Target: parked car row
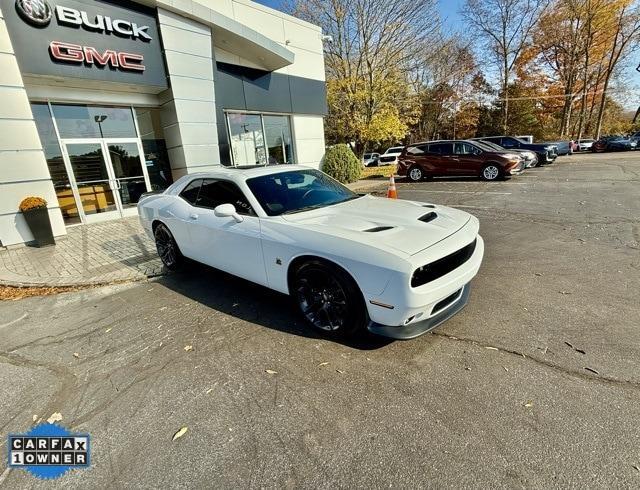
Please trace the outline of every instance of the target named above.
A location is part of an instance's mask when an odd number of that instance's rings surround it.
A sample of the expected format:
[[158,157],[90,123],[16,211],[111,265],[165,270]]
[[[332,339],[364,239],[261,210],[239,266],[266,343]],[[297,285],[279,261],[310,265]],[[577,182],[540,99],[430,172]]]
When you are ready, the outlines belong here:
[[636,150],[640,141],[640,132],[627,137],[623,136],[605,136],[592,143],[591,150],[593,152],[620,151],[627,151]]
[[437,176],[476,176],[489,181],[522,173],[525,169],[552,163],[557,157],[556,146],[547,144],[535,144],[510,136],[498,136],[466,140],[441,140],[418,143],[405,147],[398,158],[397,174],[414,182]]

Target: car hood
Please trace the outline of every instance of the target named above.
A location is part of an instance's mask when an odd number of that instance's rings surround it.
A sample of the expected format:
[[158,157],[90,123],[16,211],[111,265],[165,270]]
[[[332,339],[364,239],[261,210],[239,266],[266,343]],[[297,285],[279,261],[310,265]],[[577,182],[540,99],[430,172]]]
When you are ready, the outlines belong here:
[[307,230],[323,233],[395,251],[408,255],[413,255],[437,243],[455,233],[467,224],[473,218],[468,213],[452,208],[417,202],[379,198],[367,195],[357,199],[319,209],[281,216],[287,222],[298,225]]

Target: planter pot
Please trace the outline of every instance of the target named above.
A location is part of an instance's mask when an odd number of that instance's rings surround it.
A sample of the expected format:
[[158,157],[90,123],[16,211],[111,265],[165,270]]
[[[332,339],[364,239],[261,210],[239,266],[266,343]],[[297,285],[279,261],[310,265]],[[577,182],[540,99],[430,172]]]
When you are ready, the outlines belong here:
[[36,242],[38,247],[53,245],[55,245],[55,241],[52,230],[49,216],[47,208],[36,208],[23,213],[25,219]]

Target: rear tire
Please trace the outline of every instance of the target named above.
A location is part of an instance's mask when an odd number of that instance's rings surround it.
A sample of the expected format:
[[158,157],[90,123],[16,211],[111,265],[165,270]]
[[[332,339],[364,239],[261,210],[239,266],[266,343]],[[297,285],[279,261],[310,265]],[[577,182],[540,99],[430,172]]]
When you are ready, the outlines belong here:
[[307,322],[317,331],[323,335],[332,338],[348,338],[360,333],[365,333],[369,318],[365,303],[359,288],[351,276],[345,271],[332,263],[321,260],[311,260],[300,265],[294,273],[292,283],[290,288],[291,294]]
[[157,252],[165,267],[171,271],[175,271],[180,269],[184,262],[184,258],[173,236],[167,226],[161,223],[155,227],[154,235]]
[[493,181],[497,180],[502,176],[502,172],[501,168],[497,165],[492,163],[484,166],[481,172],[481,179],[488,181]]
[[412,182],[419,182],[423,180],[424,180],[425,176],[424,172],[421,168],[417,166],[413,166],[408,170],[407,174],[407,178]]

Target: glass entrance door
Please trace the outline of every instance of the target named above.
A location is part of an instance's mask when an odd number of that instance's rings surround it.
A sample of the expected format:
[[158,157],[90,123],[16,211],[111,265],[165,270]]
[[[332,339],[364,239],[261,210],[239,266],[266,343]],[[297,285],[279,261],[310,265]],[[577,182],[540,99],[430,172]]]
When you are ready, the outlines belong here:
[[141,195],[150,189],[148,178],[141,156],[140,145],[137,139],[84,139],[80,140],[62,140],[68,165],[72,173],[72,187],[83,222],[89,223],[136,214],[136,205]]

